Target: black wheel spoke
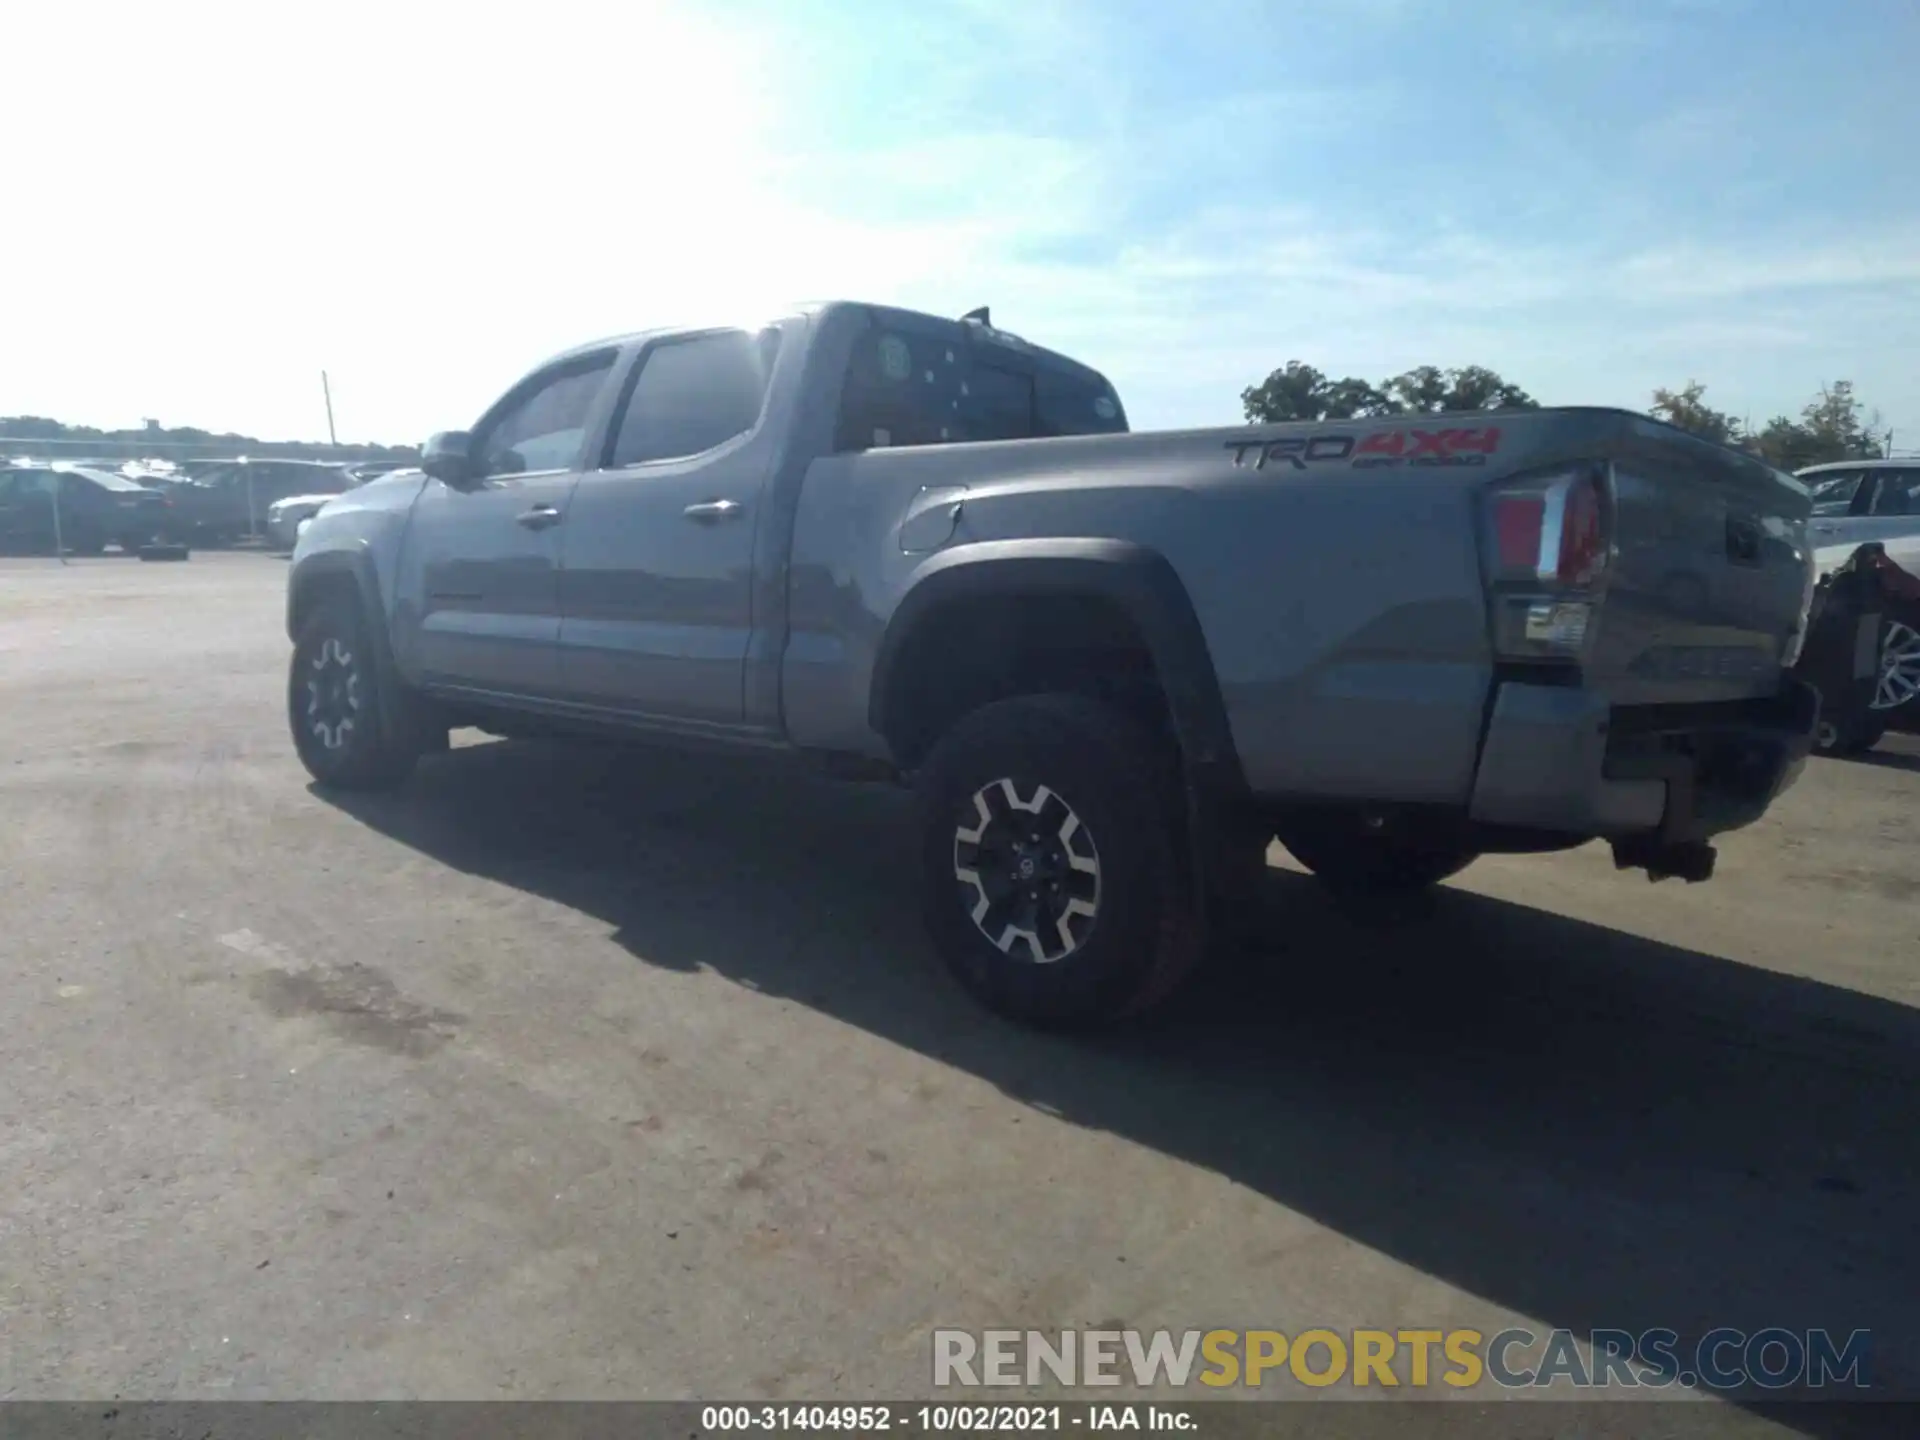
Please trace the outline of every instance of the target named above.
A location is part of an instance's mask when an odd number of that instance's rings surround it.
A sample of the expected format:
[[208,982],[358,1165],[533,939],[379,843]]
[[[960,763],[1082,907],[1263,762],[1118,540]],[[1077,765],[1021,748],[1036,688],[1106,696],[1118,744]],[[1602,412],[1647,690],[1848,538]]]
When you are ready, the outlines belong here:
[[354,652],[350,644],[330,635],[317,645],[309,662],[306,682],[308,723],[314,737],[328,751],[341,751],[351,744],[359,727],[361,705],[359,675]]

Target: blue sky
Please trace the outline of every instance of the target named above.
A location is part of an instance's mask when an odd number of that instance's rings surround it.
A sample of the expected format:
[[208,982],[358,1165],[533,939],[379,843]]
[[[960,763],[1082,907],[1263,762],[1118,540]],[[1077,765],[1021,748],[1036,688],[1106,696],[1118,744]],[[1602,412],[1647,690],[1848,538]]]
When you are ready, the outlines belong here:
[[[1418,363],[1491,365],[1547,402],[1644,404],[1653,385],[1705,381],[1711,401],[1758,420],[1798,409],[1821,382],[1850,377],[1904,447],[1920,443],[1920,7],[1907,0],[1647,0],[1636,3],[1221,0],[1011,0],[550,4],[490,22],[475,12],[343,0],[320,18],[208,3],[108,27],[107,84],[168,74],[172,101],[73,120],[24,160],[25,182],[57,210],[102,202],[159,216],[211,190],[234,205],[144,233],[20,235],[8,269],[40,277],[0,358],[0,409],[113,425],[145,415],[269,435],[319,434],[317,369],[331,369],[345,436],[407,440],[466,420],[540,355],[596,334],[828,295],[852,295],[952,312],[991,302],[998,322],[1106,368],[1140,427],[1234,422],[1240,389],[1290,358],[1374,379]],[[99,38],[98,21],[35,14],[41,44]],[[104,336],[131,328],[157,349],[103,356]]]

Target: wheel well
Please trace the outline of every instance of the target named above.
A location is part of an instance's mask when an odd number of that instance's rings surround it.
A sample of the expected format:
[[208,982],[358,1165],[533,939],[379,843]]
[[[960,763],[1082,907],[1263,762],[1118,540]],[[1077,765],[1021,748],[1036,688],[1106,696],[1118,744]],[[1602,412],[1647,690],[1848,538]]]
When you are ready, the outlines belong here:
[[359,588],[353,576],[342,571],[334,570],[307,577],[296,585],[289,608],[288,623],[290,638],[297,639],[310,617],[323,605],[335,599],[359,602]]
[[919,765],[940,735],[963,715],[991,702],[1022,694],[1069,692],[1094,696],[1127,711],[1173,743],[1177,741],[1160,674],[1138,626],[1118,603],[1097,595],[1052,592],[968,597],[945,602],[917,623],[887,673],[883,731],[897,763],[907,770]]

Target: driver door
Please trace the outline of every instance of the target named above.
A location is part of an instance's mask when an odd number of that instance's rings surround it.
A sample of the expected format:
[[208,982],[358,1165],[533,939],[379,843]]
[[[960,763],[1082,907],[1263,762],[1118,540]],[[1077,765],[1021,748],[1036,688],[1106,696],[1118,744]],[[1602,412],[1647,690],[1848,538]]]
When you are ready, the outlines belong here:
[[498,402],[473,430],[471,448],[478,478],[462,490],[429,480],[414,508],[411,543],[421,604],[416,656],[421,678],[430,684],[506,697],[551,698],[559,688],[558,562],[562,537],[586,442],[599,422],[616,352],[611,349],[569,359],[530,375]]

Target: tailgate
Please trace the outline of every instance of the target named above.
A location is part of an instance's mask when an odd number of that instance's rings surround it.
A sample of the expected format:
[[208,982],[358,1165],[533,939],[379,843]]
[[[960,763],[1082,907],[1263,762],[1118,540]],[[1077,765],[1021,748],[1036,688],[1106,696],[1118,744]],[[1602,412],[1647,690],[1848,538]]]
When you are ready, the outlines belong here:
[[1621,705],[1746,699],[1775,692],[1805,617],[1812,581],[1806,528],[1811,506],[1804,488],[1761,462],[1646,420],[1625,425],[1607,455],[1612,465],[1612,553],[1596,632],[1582,668],[1586,685]]

